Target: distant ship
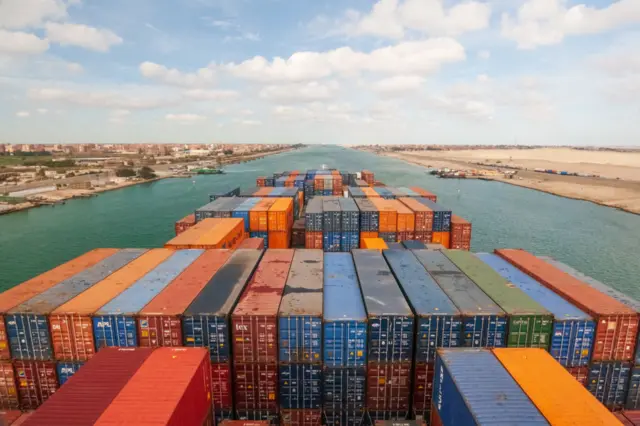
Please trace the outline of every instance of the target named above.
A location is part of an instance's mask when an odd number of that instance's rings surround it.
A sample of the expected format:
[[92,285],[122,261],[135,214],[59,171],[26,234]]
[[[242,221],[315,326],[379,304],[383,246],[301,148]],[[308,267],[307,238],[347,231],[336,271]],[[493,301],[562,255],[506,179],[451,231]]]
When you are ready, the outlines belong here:
[[225,174],[225,173],[222,169],[208,168],[201,168],[192,170],[194,172],[199,175],[210,175]]

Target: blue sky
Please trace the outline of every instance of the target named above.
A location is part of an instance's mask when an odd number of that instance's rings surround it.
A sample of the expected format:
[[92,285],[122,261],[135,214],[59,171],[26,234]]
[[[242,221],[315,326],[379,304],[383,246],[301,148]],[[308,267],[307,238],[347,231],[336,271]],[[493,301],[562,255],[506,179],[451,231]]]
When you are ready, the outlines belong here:
[[339,143],[344,144],[378,143],[640,145],[640,0],[596,1],[544,0],[355,0],[318,2],[273,0],[0,0],[0,143],[257,142]]

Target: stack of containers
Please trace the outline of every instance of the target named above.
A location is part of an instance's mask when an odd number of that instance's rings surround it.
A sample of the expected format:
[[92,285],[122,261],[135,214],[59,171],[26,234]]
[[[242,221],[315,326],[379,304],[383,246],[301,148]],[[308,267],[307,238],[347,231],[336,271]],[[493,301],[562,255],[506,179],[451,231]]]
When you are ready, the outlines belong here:
[[319,197],[314,197],[309,202],[305,211],[305,248],[310,249],[323,249],[323,200]]
[[203,249],[226,248],[234,248],[245,238],[245,234],[243,220],[238,218],[226,218],[222,219],[205,219],[164,244],[166,248],[177,249]]
[[373,188],[367,187],[362,187],[361,189],[366,196],[366,197],[371,198],[380,198],[380,196]]
[[590,316],[538,282],[501,258],[493,254],[479,253],[477,257],[490,266],[504,278],[524,292],[554,315],[554,324],[548,352],[578,380],[585,386],[588,372],[588,365],[591,354],[595,325],[594,321]]
[[369,186],[373,186],[374,182],[374,173],[371,173],[373,172],[367,170],[363,170],[361,173],[362,180],[366,182]]
[[[16,379],[11,358],[10,345],[7,330],[5,326],[5,318],[9,310],[14,307],[26,302],[33,297],[45,291],[85,270],[94,266],[100,262],[117,253],[117,249],[96,249],[74,259],[51,270],[18,285],[4,292],[0,298],[0,409],[14,409],[19,407],[18,389],[16,385]],[[41,328],[46,324],[41,324]]]
[[412,190],[407,187],[398,187],[397,189],[405,195],[402,195],[398,198],[405,197],[420,197],[421,195],[416,192]]
[[[175,310],[182,318],[182,327],[178,318],[177,329],[172,329],[171,334],[179,337],[185,346],[207,348],[211,360],[212,398],[214,415],[217,420],[233,418],[231,355],[231,327],[230,320],[231,314],[242,292],[257,266],[263,253],[261,250],[237,250],[232,254],[226,251],[222,254],[211,254],[207,266],[202,265],[204,277],[209,277],[203,288],[192,297],[183,296],[187,306],[183,303],[169,302],[169,292],[165,291],[142,311],[139,317],[150,321],[167,318],[167,316],[150,318],[146,312],[156,312],[162,309],[164,301],[170,307],[175,306]],[[218,265],[217,269],[209,265]],[[174,295],[179,300],[181,296]],[[172,320],[177,317],[168,317]],[[206,253],[202,258],[210,254]],[[187,293],[186,289],[182,292]]]
[[357,179],[354,181],[354,185],[357,187],[361,187],[360,188],[364,187],[368,187],[369,185],[367,182],[361,179]]
[[284,177],[280,177],[275,180],[275,187],[285,187],[285,184],[288,178],[288,176],[282,176]]
[[250,221],[250,237],[263,238],[265,243],[265,247],[268,247],[268,212],[271,207],[276,202],[276,198],[264,198],[254,205],[249,213]]
[[124,249],[117,252],[88,268],[57,284],[9,310],[5,316],[7,333],[14,362],[15,373],[18,383],[18,392],[21,406],[24,410],[35,409],[57,390],[58,384],[50,331],[50,314],[57,308],[98,283],[147,251],[139,249]]
[[437,200],[437,196],[434,194],[419,187],[413,186],[408,188],[415,193],[419,194],[419,196],[428,199],[436,204]]
[[245,199],[240,197],[234,197],[230,198],[226,197],[221,197],[197,209],[195,212],[196,223],[208,218],[230,218],[233,210],[245,201]]
[[[397,200],[403,204],[413,212],[414,216],[414,239],[427,244],[432,242],[433,220],[434,215],[431,209],[413,198],[402,197]],[[413,238],[408,238],[404,240],[409,240]]]
[[378,193],[381,198],[386,199],[393,199],[396,197],[391,193],[393,192],[389,191],[386,187],[379,186],[381,187],[375,187],[374,189],[376,193]]
[[390,206],[395,207],[397,214],[397,241],[399,242],[409,240],[413,240],[415,236],[415,227],[416,221],[414,211],[399,201],[394,199],[388,202]]
[[261,187],[263,187],[267,186],[266,183],[266,177],[262,176],[256,178],[256,186]]
[[272,249],[267,250],[232,314],[232,336],[234,363],[234,397],[236,416],[242,420],[265,420],[277,423],[279,407],[278,400],[278,329],[277,318],[279,307],[295,250]]
[[295,251],[278,313],[279,355],[279,395],[281,424],[285,426],[320,426],[322,414],[322,324],[323,302],[323,251],[305,249]]
[[358,207],[353,199],[343,198],[338,199],[341,211],[341,251],[345,252],[349,252],[353,249],[359,248],[360,234],[360,213]]
[[406,249],[412,250],[427,249],[427,245],[425,244],[421,241],[414,240],[410,240],[408,241],[404,241],[402,242],[402,246]]
[[324,337],[323,406],[326,419],[328,425],[338,425],[361,426],[364,420],[366,391],[367,322],[367,317],[352,256],[347,253],[326,253],[324,257],[324,309],[323,314],[324,326],[323,331]]
[[[433,385],[434,394],[430,425],[437,426],[484,425],[494,424],[517,425],[521,424],[547,426],[549,423],[499,361],[489,350],[477,349],[439,349],[435,365],[436,373]],[[559,422],[551,424],[579,424],[584,425],[596,423],[566,423]],[[541,374],[541,380],[554,380]],[[555,401],[563,401],[566,396],[562,395]],[[597,423],[603,425],[613,423]]]
[[325,195],[324,194],[324,175],[319,174],[314,176],[314,195],[319,196]]
[[174,227],[175,229],[175,234],[176,236],[193,226],[194,226],[196,222],[195,218],[195,214],[191,214],[176,222]]
[[99,309],[92,315],[94,336],[97,350],[106,347],[133,347],[138,346],[138,337],[136,316],[147,304],[190,266],[205,251],[201,250],[184,250],[174,252],[161,263],[129,287]]
[[293,224],[293,201],[289,198],[278,198],[269,209],[268,214],[268,248],[284,249],[291,247],[291,232]]
[[447,250],[443,253],[481,289],[498,304],[508,316],[508,324],[507,347],[532,347],[549,349],[550,337],[553,327],[553,315],[519,288],[508,281],[489,266],[473,254],[465,251],[453,250]]
[[257,197],[252,197],[247,199],[233,210],[231,216],[233,218],[239,218],[243,219],[245,233],[250,233],[250,211],[260,202],[261,198]]
[[[250,188],[241,189],[238,195],[236,196],[245,198],[254,196],[257,192],[264,190],[265,188],[260,187],[248,187]],[[270,189],[268,188],[266,188],[266,189]]]
[[323,219],[323,248],[325,252],[339,252],[341,248],[342,213],[340,203],[338,198],[333,197],[323,199],[322,203]]
[[427,198],[415,198],[421,203],[425,205],[433,211],[432,240],[431,242],[443,245],[446,248],[450,248],[450,241],[451,221],[452,211],[434,202]]
[[366,249],[368,249],[385,250],[389,248],[388,244],[383,240],[380,238],[364,238],[362,241],[361,248]]
[[349,197],[354,198],[365,198],[366,196],[362,189],[358,187],[349,187],[348,189],[348,193]]
[[379,234],[379,212],[377,208],[371,200],[367,198],[354,199],[360,212],[360,246],[363,247],[363,239],[368,238],[378,238]]
[[471,245],[472,223],[456,215],[452,214],[451,219],[450,244],[450,248],[470,251]]
[[378,211],[379,215],[379,238],[383,239],[386,242],[397,242],[397,211],[395,206],[390,201],[379,198],[368,198],[374,204]]
[[265,186],[268,187],[274,187],[275,185],[275,179],[272,177],[269,177],[265,178]]
[[295,221],[294,222],[292,228],[292,233],[291,244],[292,248],[305,248],[305,219],[304,217]]
[[416,335],[414,361],[413,392],[413,414],[428,420],[431,407],[432,391],[436,353],[436,348],[449,347],[459,347],[462,342],[462,314],[428,273],[414,255],[408,250],[385,250],[384,255],[392,271],[412,308],[416,322]]
[[414,254],[437,283],[461,312],[463,324],[462,346],[471,347],[502,347],[506,345],[505,341],[507,328],[507,319],[503,310],[498,307],[486,294],[440,251],[424,250],[413,250]]
[[391,272],[381,252],[376,250],[353,250],[352,252],[368,315],[368,324],[367,407],[371,420],[407,419],[410,413],[411,377],[413,353],[414,319],[410,308],[403,294]]
[[343,195],[343,182],[342,178],[338,172],[332,176],[333,180],[332,190],[332,195],[341,196]]
[[523,250],[509,249],[496,250],[496,254],[509,262],[547,287],[590,315],[597,323],[591,359],[588,388],[602,403],[611,409],[617,409],[624,406],[629,377],[635,357],[635,348],[638,331],[638,313],[626,305],[602,293],[570,275]]
[[309,201],[315,194],[314,179],[308,177],[304,182],[304,199],[306,205]]
[[211,193],[209,197],[210,201],[214,201],[218,198],[225,197],[230,197],[239,196],[241,192],[239,186],[235,188],[222,190],[214,193]]

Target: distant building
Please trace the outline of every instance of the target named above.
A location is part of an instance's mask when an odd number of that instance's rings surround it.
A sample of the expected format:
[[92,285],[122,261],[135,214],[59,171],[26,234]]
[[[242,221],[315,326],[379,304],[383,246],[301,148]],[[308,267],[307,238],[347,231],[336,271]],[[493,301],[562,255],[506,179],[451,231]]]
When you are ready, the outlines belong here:
[[2,154],[6,153],[6,149],[4,144],[0,144],[0,154]]

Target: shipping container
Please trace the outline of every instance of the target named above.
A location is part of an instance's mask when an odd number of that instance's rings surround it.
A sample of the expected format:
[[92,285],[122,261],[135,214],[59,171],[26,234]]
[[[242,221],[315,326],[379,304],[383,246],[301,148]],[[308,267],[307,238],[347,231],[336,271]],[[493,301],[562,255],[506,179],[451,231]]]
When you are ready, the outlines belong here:
[[403,362],[412,360],[414,318],[410,308],[399,286],[388,267],[381,252],[376,250],[353,250],[352,252],[368,315],[368,362]]
[[260,202],[261,198],[257,197],[252,197],[245,200],[244,202],[234,209],[231,215],[232,218],[239,218],[243,219],[244,223],[244,228],[245,232],[250,232],[250,211],[256,204]]
[[[231,254],[225,253],[224,258],[229,258],[208,280],[205,286],[190,303],[183,312],[177,313],[176,315],[182,314],[182,331],[184,346],[203,347],[208,348],[212,362],[223,363],[231,361],[230,347],[231,337],[229,330],[229,325],[230,316],[247,283],[251,278],[262,256],[263,251],[251,250],[237,250]],[[162,304],[156,307],[161,308]]]
[[[431,425],[438,424],[444,426],[509,424],[518,425],[548,425],[549,423],[492,353],[484,349],[439,349],[436,361],[433,388],[433,407]],[[563,400],[559,397],[558,404],[564,404]]]
[[67,382],[71,377],[77,373],[80,368],[84,365],[84,362],[79,361],[77,362],[64,361],[60,362],[57,362],[56,367],[58,382],[59,386],[61,386]]
[[49,321],[49,314],[57,308],[93,286],[146,252],[146,250],[138,249],[125,249],[119,251],[87,269],[65,280],[10,310],[6,316],[7,333],[9,338],[12,356],[16,359],[48,360],[53,359]]
[[318,364],[300,363],[291,363],[279,365],[279,401],[281,409],[322,409],[322,366]]
[[197,223],[198,223],[205,219],[218,218],[227,218],[231,217],[231,212],[246,200],[243,198],[235,197],[231,198],[227,197],[221,197],[195,210],[195,218]]
[[434,212],[430,208],[413,198],[408,198],[402,197],[397,200],[411,210],[414,215],[414,230],[417,232],[432,232],[433,228],[433,224]]
[[633,414],[631,415],[633,416],[637,416],[637,422],[633,422],[627,415],[630,413],[636,413],[632,411],[631,412],[627,411],[624,412],[621,412],[613,413],[616,418],[617,419],[625,426],[640,426],[640,411],[637,415]]
[[[218,198],[225,197],[242,196],[242,192],[238,186],[234,188],[227,188],[210,194],[209,197],[210,201],[214,201]],[[259,188],[248,188],[243,191],[257,190]]]
[[268,426],[268,422],[259,421],[239,420],[224,420],[218,424],[221,426]]
[[359,219],[360,213],[358,207],[353,199],[345,198],[340,198],[338,199],[342,215],[341,220],[341,230],[344,232],[357,232],[360,230]]
[[265,420],[269,417],[275,416],[278,412],[278,401],[277,397],[278,389],[278,365],[275,363],[247,363],[234,360],[234,378],[233,382],[234,388],[234,402],[237,416],[241,419],[258,420]]
[[337,198],[333,199],[329,198],[323,200],[322,204],[323,214],[323,232],[341,232],[342,228],[342,212],[339,200]]
[[273,198],[264,198],[253,207],[249,213],[250,217],[250,230],[253,232],[268,232],[268,212],[271,207],[277,200]]
[[323,250],[323,234],[320,230],[319,232],[305,231],[305,248],[310,249],[318,249]]
[[291,229],[293,222],[293,203],[291,199],[287,198],[278,198],[270,208],[268,212],[268,231],[288,231]]
[[507,328],[507,321],[505,313],[472,281],[440,251],[426,250],[412,250],[414,254],[437,283],[461,312],[463,319],[463,338],[462,345],[468,347],[501,347],[506,345],[505,341]]
[[250,235],[251,238],[257,238],[262,240],[265,247],[266,248],[268,248],[268,232],[251,232]]
[[[279,362],[284,363],[320,363],[322,359],[322,324],[323,302],[323,253],[316,250],[299,249],[295,251],[284,290],[278,313],[279,323],[278,331],[279,335]],[[286,408],[318,408],[307,406],[303,407],[290,406]]]
[[415,232],[415,215],[412,209],[411,209],[401,202],[397,200],[390,200],[386,203],[396,210],[397,216],[397,233],[410,233]]
[[627,397],[625,405],[625,409],[630,410],[636,410],[640,409],[640,366],[635,365],[632,369],[629,379],[629,383],[628,388]]
[[342,236],[341,232],[333,232],[323,231],[323,250],[326,252],[338,252],[341,250]]
[[220,219],[204,219],[196,225],[166,243],[164,247],[174,249],[215,249],[234,248],[244,239],[245,233],[242,219],[238,218],[224,218]]
[[465,251],[455,250],[448,250],[443,252],[455,265],[473,281],[506,312],[509,317],[507,347],[539,347],[549,349],[550,337],[553,326],[553,315],[519,288],[511,283],[492,268],[473,254]]
[[365,410],[349,410],[331,411],[325,410],[324,412],[325,424],[328,426],[364,426],[367,419]]
[[451,248],[450,239],[450,232],[434,232],[436,231],[432,232],[432,236],[431,241],[434,243],[439,244],[443,246],[443,248],[447,249]]
[[359,220],[361,232],[379,232],[379,210],[369,199],[365,198],[360,198],[354,200],[360,212],[360,216]]
[[233,253],[227,250],[207,250],[190,265],[172,282],[140,310],[137,317],[137,328],[140,346],[145,347],[176,346],[192,346],[183,342],[182,324],[183,314],[206,286],[210,283],[217,272],[225,263]]
[[388,246],[386,242],[381,238],[364,238],[362,244],[362,249],[369,249],[384,250],[388,249]]
[[385,200],[381,198],[370,198],[371,203],[378,209],[379,217],[379,233],[393,233],[397,232],[398,216],[396,208],[394,204],[388,200]]
[[397,189],[403,194],[398,198],[403,197],[417,197],[421,196],[421,195],[407,187],[398,187]]
[[435,361],[435,352],[438,347],[457,347],[462,345],[462,318],[461,313],[413,254],[407,250],[385,250],[384,255],[394,276],[397,280],[412,309],[415,316],[416,326],[415,361],[427,363]]
[[360,187],[349,187],[348,189],[348,193],[351,198],[362,198],[366,197],[366,195],[362,190]]
[[264,245],[264,239],[260,238],[248,238],[243,241],[243,242],[239,244],[237,248],[238,250],[243,249],[247,249],[262,250],[265,248]]
[[604,294],[523,250],[507,249],[495,250],[498,255],[516,266],[535,279],[590,315],[597,323],[592,352],[592,361],[608,361],[612,360],[629,361],[635,358],[635,348],[638,331],[638,313],[626,305]]
[[456,215],[452,215],[451,220],[450,249],[470,250],[471,246],[472,224],[468,221]]
[[317,232],[321,232],[323,229],[323,202],[320,198],[316,197],[309,201],[305,211],[305,227],[307,231]]
[[585,387],[587,386],[588,377],[589,373],[589,368],[588,366],[586,367],[571,367],[567,368],[567,371],[581,384]]
[[421,241],[415,240],[406,240],[408,241],[403,241],[402,244],[405,249],[425,249],[427,248],[425,244]]
[[415,239],[423,243],[429,248],[429,244],[430,246],[432,242],[432,232],[416,232],[414,236]]
[[324,257],[324,309],[323,313],[324,327],[324,365],[332,367],[343,367],[364,366],[366,362],[367,346],[367,317],[352,256],[347,253],[326,253]]
[[14,363],[15,374],[19,396],[21,410],[32,410],[37,408],[55,393],[59,387],[58,382],[55,362],[49,361],[17,360]]
[[[367,386],[366,405],[369,412],[388,412],[392,418],[407,418],[410,409],[411,381],[411,376],[412,366],[410,362],[378,363],[374,361],[370,361],[367,367]],[[374,420],[381,420],[381,418],[375,418]]]
[[154,249],[145,253],[108,277],[63,305],[54,310],[50,315],[51,334],[55,359],[61,361],[86,361],[96,354],[95,339],[92,323],[92,315],[100,308],[130,287],[174,253],[171,249]]
[[496,357],[550,424],[600,425],[613,425],[618,424],[614,416],[601,404],[558,363],[544,350],[535,348],[525,349],[508,348],[510,349],[494,349],[493,352]]
[[320,426],[322,423],[322,410],[318,409],[297,409],[293,410],[283,410],[280,415],[281,419],[281,426]]
[[360,248],[360,232],[343,232],[341,235],[341,246],[340,250],[343,252],[349,252],[353,249],[357,249]]
[[382,198],[388,199],[392,199],[395,198],[389,189],[385,187],[375,187],[374,189],[377,194]]
[[191,214],[186,216],[175,223],[175,235],[177,236],[188,229],[196,224],[195,214]]
[[480,253],[475,255],[492,268],[510,283],[517,287],[554,315],[554,321],[549,350],[552,356],[561,364],[566,367],[575,367],[584,366],[589,363],[595,326],[591,317],[562,298],[498,256],[486,253]]
[[429,199],[424,197],[422,198],[414,198],[418,201],[426,206],[433,211],[433,232],[449,232],[451,225],[451,210],[446,208],[439,204],[437,204]]
[[0,409],[0,426],[10,426],[16,424],[15,422],[24,414],[18,410],[4,410]]
[[437,200],[437,196],[434,194],[422,188],[414,186],[412,186],[408,188],[413,191],[418,194],[419,194],[420,197],[428,199],[436,204]]
[[199,348],[157,348],[147,359],[99,418],[95,424],[100,426],[129,424],[162,425],[203,425],[211,415],[210,361],[206,350]]
[[230,411],[233,409],[232,388],[232,371],[231,362],[219,363],[212,362],[210,368],[211,366],[211,396],[212,406],[214,411]]
[[383,240],[384,242],[388,243],[392,243],[396,242],[398,238],[398,234],[394,232],[380,232],[379,234],[379,238]]
[[325,366],[323,373],[323,406],[325,411],[336,412],[345,411],[354,413],[359,412],[365,409],[366,387],[366,369],[364,366],[358,367],[329,367]]
[[10,361],[0,361],[0,410],[7,410],[19,408],[19,404],[18,391],[16,383],[16,378],[13,365]]
[[234,362],[267,362],[276,363],[278,359],[277,338],[277,314],[294,254],[294,250],[267,250],[247,287],[243,293],[232,315]]
[[589,373],[587,383],[587,389],[603,404],[611,410],[619,410],[623,408],[625,404],[629,387],[629,381],[633,365],[629,362],[593,362],[589,368]]
[[401,243],[395,242],[391,243],[386,243],[388,247],[388,250],[405,250],[404,246]]
[[203,250],[182,250],[174,253],[130,287],[95,312],[92,318],[97,351],[105,347],[127,347],[138,346],[138,338],[136,316],[140,310],[164,289],[204,252]]

